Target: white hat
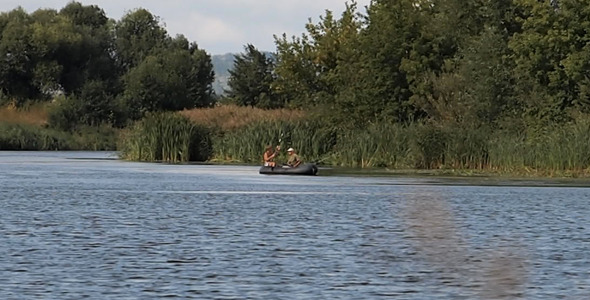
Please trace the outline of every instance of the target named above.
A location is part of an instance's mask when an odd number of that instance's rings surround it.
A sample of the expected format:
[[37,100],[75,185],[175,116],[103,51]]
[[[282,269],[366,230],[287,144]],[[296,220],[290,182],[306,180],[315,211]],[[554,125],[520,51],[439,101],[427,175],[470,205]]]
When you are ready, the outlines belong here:
[[293,148],[289,148],[287,151],[287,152],[291,152],[295,150]]

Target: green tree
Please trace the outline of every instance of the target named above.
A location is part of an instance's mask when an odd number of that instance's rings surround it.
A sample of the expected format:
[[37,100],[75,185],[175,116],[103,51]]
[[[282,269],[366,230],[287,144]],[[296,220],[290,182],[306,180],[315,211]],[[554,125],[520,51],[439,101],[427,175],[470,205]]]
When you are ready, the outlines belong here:
[[80,124],[93,126],[105,123],[113,123],[115,119],[114,106],[114,98],[118,92],[119,72],[112,55],[113,51],[112,23],[106,16],[103,10],[95,6],[84,6],[77,2],[71,2],[58,13],[52,10],[39,10],[31,14],[34,22],[31,26],[33,33],[33,42],[37,50],[38,60],[36,65],[34,82],[49,99],[62,92],[65,96],[59,99],[50,114],[50,124],[58,128],[70,130]]
[[62,84],[66,93],[76,92],[76,90],[82,88],[87,81],[105,81],[105,85],[109,94],[114,94],[118,92],[118,77],[121,72],[118,68],[115,60],[113,56],[114,50],[114,38],[112,33],[115,22],[107,18],[103,10],[98,7],[93,5],[85,6],[77,2],[70,2],[67,6],[62,9],[59,14],[69,20],[75,27],[76,32],[81,36],[81,40],[76,44],[72,44],[61,51],[59,58],[62,62],[64,69],[62,76]]
[[215,99],[213,96],[213,83],[215,79],[214,67],[212,63],[211,55],[204,50],[199,48],[196,43],[189,44],[189,52],[191,56],[191,69],[188,75],[187,81],[188,89],[187,87],[189,97],[192,101],[193,107],[212,107],[215,103]]
[[587,65],[588,49],[587,45],[589,24],[588,19],[590,15],[586,1],[574,0],[565,0],[559,1],[559,5],[553,1],[515,0],[520,13],[517,20],[520,24],[522,31],[515,34],[509,42],[509,46],[514,54],[516,86],[517,92],[526,117],[532,122],[539,119],[543,123],[563,122],[569,120],[568,110],[576,107],[588,111],[587,96],[588,76]]
[[116,124],[117,120],[118,110],[114,101],[112,94],[108,93],[109,89],[105,81],[89,81],[74,95],[58,98],[49,113],[49,124],[55,128],[68,131],[76,129],[79,125],[94,126],[98,126],[104,124]]
[[69,76],[68,75],[73,69],[78,70],[82,68],[76,58],[82,55],[81,46],[83,42],[83,34],[67,17],[60,15],[54,10],[37,10],[31,15],[33,22],[30,27],[32,32],[32,42],[36,51],[37,56],[34,82],[44,93],[49,99],[53,93],[65,92],[63,93],[72,93],[75,89],[80,87],[84,82],[83,76],[79,76],[79,71]]
[[324,16],[320,16],[320,21],[314,25],[310,19],[306,26],[307,32],[300,37],[293,37],[289,40],[286,35],[279,37],[275,36],[275,42],[277,46],[277,58],[275,90],[293,107],[323,106],[329,109],[336,109],[335,98],[341,86],[345,86],[349,83],[342,79],[339,74],[341,66],[349,64],[353,62],[355,44],[361,24],[356,11],[356,3],[351,3],[342,14],[340,19],[336,18],[332,11],[326,11]]
[[590,15],[590,7],[587,1],[581,0],[562,0],[558,2],[555,0],[554,5],[560,4],[558,12],[562,15],[563,27],[569,35],[570,41],[569,53],[560,63],[563,68],[568,82],[572,82],[571,108],[586,113],[590,113]]
[[134,119],[139,119],[149,112],[162,111],[171,111],[197,107],[204,107],[212,105],[212,84],[214,76],[210,62],[210,56],[195,46],[190,49],[171,49],[146,57],[142,63],[132,69],[124,76],[125,90],[122,97],[123,105],[129,109],[129,118]]
[[[511,70],[512,66],[508,58],[510,54],[507,44],[508,39],[513,33],[515,26],[508,21],[513,17],[508,12],[515,10],[509,3],[472,1],[464,4],[453,1],[445,1],[443,6],[433,11],[433,21],[440,25],[431,36],[437,37],[426,42],[427,45],[435,45],[432,49],[447,49],[443,52],[429,51],[437,63],[431,65],[424,74],[410,74],[424,84],[421,90],[418,85],[413,87],[415,103],[428,114],[429,118],[438,122],[457,122],[464,125],[476,127],[495,123],[506,112],[513,98]],[[428,26],[425,32],[432,32],[432,27]],[[416,65],[414,60],[410,57],[409,61]]]
[[226,92],[228,98],[234,103],[244,106],[248,106],[264,108],[274,108],[282,106],[272,89],[274,64],[272,60],[263,53],[258,51],[253,45],[249,44],[245,47],[245,52],[234,56],[234,64],[233,69],[229,70],[230,76],[228,82],[229,89]]
[[[432,49],[428,46],[429,37],[423,32],[428,19],[424,11],[412,0],[400,0],[396,1],[374,1],[368,11],[364,26],[360,34],[358,48],[360,52],[360,57],[355,65],[356,73],[359,79],[349,80],[350,88],[343,97],[350,108],[350,114],[356,117],[355,123],[364,124],[383,118],[396,122],[403,122],[415,119],[420,115],[410,100],[412,95],[412,88],[416,89],[423,82],[416,77],[412,77],[407,74],[421,74],[418,70],[425,71],[432,60],[429,56]],[[412,60],[413,56],[421,58]]]
[[148,11],[144,9],[138,9],[127,14],[116,24],[115,31],[115,39],[116,51],[119,64],[124,70],[128,70],[140,64],[147,56],[152,55],[154,50],[159,48],[163,48],[169,40],[166,30],[160,24],[159,18],[153,15]]
[[42,92],[33,83],[35,65],[37,58],[33,44],[31,27],[32,19],[22,8],[18,8],[7,13],[0,14],[0,23],[2,31],[0,34],[0,94],[2,94],[6,101],[10,101],[17,105],[20,105],[30,99],[35,99],[39,97]]

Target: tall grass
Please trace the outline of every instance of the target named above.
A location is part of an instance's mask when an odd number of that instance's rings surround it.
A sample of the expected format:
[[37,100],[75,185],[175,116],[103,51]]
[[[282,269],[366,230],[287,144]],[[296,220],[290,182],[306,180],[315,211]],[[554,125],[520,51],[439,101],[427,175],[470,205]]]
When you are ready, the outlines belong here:
[[161,161],[174,163],[192,161],[205,161],[210,157],[212,150],[209,130],[192,122],[185,117],[175,113],[154,113],[137,122],[129,129],[122,134],[121,141],[119,148],[121,152],[121,157],[125,159],[140,161]]
[[280,145],[283,150],[281,155],[278,160],[286,160],[285,151],[287,148],[292,147],[298,151],[303,160],[318,162],[322,161],[325,155],[331,151],[336,142],[336,129],[325,126],[320,120],[301,120],[292,122],[284,121],[259,121],[232,131],[221,133],[216,137],[214,143],[215,155],[214,159],[223,161],[227,161],[251,163],[258,163],[262,162],[262,154],[266,145]]
[[47,123],[48,116],[47,112],[46,104],[37,104],[19,108],[10,105],[1,107],[0,108],[0,122],[7,124],[34,125],[40,126],[48,124]]
[[68,150],[73,146],[72,137],[65,133],[39,127],[39,126],[23,124],[14,124],[0,123],[0,150]]
[[338,166],[368,168],[375,167],[382,167],[405,168],[412,167],[410,151],[410,131],[405,127],[399,124],[379,123],[375,123],[364,129],[359,129],[352,131],[338,131],[337,142],[333,152],[329,156],[325,163]]
[[421,124],[403,125],[399,124],[375,123],[365,129],[341,133],[338,138],[338,142],[332,155],[330,162],[335,165],[366,168],[377,167],[385,167],[397,169],[415,168],[420,169],[458,168],[484,168],[488,158],[485,134],[477,130],[469,130],[458,128],[445,128],[432,125]]
[[492,130],[486,127],[469,127],[456,124],[448,124],[443,127],[430,124],[414,124],[407,126],[392,124],[374,124],[365,129],[340,133],[335,149],[329,156],[328,164],[352,167],[386,167],[398,169],[408,168],[423,169],[460,169],[498,171],[505,173],[540,173],[544,174],[561,173],[565,171],[586,172],[590,170],[590,119],[580,118],[567,125],[542,128],[529,128],[522,131]]
[[238,106],[236,105],[223,105],[215,107],[195,109],[182,111],[181,114],[187,117],[195,123],[211,128],[218,128],[224,131],[228,131],[237,129],[254,123],[258,123],[262,121],[282,121],[289,122],[299,120],[305,118],[305,112],[298,110],[279,109],[269,110],[265,110],[258,108]]
[[489,144],[490,152],[490,167],[504,171],[525,170],[547,172],[580,171],[590,169],[590,121],[585,118],[581,118],[563,126],[553,126],[534,130],[530,129],[517,133],[497,132]]
[[34,125],[22,124],[14,124],[0,123],[0,150],[104,150],[112,150],[116,149],[116,142],[117,130],[109,127],[101,128],[83,128],[75,132],[67,132],[59,131]]

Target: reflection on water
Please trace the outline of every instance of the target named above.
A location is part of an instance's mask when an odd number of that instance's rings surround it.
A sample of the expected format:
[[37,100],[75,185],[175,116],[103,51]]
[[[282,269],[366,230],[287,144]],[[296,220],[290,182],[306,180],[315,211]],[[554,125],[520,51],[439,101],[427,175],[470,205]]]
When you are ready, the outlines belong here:
[[589,189],[581,188],[457,185],[452,181],[421,178],[319,176],[315,177],[263,176],[257,173],[258,167],[236,166],[169,165],[123,162],[108,153],[90,152],[0,152],[0,205],[3,213],[0,219],[0,291],[4,299],[144,299],[162,298],[205,299],[590,299],[590,261],[588,252],[590,241]]
[[476,249],[475,245],[469,245],[468,241],[462,235],[447,199],[448,195],[431,188],[416,189],[415,193],[408,195],[403,209],[402,218],[407,224],[407,231],[412,244],[419,253],[440,276],[441,283],[450,286],[461,287],[467,292],[471,292],[485,299],[517,298],[524,294],[524,286],[527,277],[526,260],[522,255],[523,250],[509,245],[511,237],[495,236],[496,239],[504,244],[503,248],[489,249]]

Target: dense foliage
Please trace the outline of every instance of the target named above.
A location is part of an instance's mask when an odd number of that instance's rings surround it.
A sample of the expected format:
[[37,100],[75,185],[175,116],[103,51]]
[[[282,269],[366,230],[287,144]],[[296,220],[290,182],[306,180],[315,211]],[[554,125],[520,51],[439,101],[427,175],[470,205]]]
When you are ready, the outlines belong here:
[[513,125],[539,126],[570,121],[575,114],[589,112],[590,85],[590,3],[586,0],[539,1],[535,0],[493,1],[427,0],[374,0],[364,15],[359,13],[355,3],[350,4],[338,19],[328,10],[318,24],[307,23],[307,33],[299,37],[288,38],[284,35],[276,38],[277,49],[274,88],[272,92],[283,97],[286,104],[292,107],[319,107],[337,124],[359,127],[378,121],[405,123],[423,120],[438,124],[457,123],[467,127],[492,126],[496,128],[509,127]]
[[246,106],[258,107],[267,109],[281,107],[282,105],[276,94],[272,92],[271,85],[274,80],[274,76],[273,72],[274,64],[271,58],[264,53],[259,51],[252,45],[246,45],[244,54],[239,54],[234,56],[234,67],[229,72],[230,76],[228,82],[228,86],[227,97],[231,103]]
[[0,104],[11,104],[18,107],[30,101],[55,101],[57,105],[51,110],[50,124],[56,128],[69,130],[81,126],[96,126],[101,124],[124,125],[130,120],[139,119],[148,112],[212,106],[213,102],[212,93],[213,71],[210,55],[193,43],[189,43],[183,36],[170,37],[160,23],[159,19],[143,8],[129,12],[118,21],[107,18],[103,10],[94,5],[85,6],[77,2],[71,2],[61,10],[41,9],[30,14],[19,8],[0,15]]

